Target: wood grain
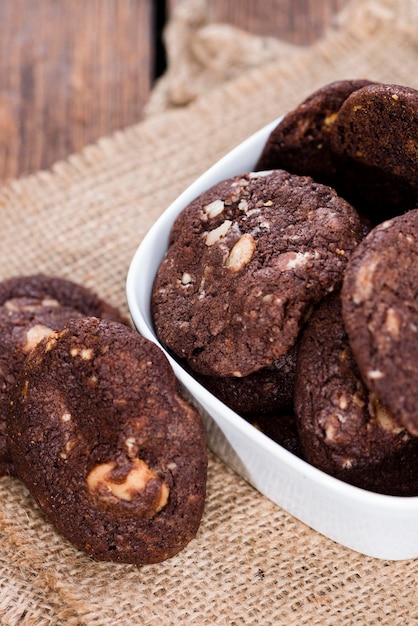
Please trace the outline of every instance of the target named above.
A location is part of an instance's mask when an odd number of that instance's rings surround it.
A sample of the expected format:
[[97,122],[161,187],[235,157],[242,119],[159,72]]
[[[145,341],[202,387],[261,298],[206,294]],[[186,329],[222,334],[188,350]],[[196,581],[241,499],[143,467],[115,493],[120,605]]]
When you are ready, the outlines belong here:
[[152,0],[1,0],[0,5],[0,177],[5,178],[25,174],[48,166],[101,136],[138,120],[152,84],[153,49]]
[[[100,137],[139,121],[157,72],[163,68],[159,34],[165,18],[169,17],[180,0],[0,0],[0,181],[44,169]],[[253,33],[275,36],[297,44],[309,44],[321,35],[331,22],[334,15],[349,0],[206,0],[209,20],[234,24]]]

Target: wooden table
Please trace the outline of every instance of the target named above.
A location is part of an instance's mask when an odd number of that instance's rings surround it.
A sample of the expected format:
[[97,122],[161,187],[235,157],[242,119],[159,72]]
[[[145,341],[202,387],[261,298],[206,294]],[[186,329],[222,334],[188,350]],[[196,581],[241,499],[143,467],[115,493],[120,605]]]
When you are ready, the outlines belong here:
[[[142,111],[155,80],[165,67],[164,49],[161,36],[164,25],[181,0],[2,0],[0,4],[0,181],[30,173],[49,166],[102,136],[140,121]],[[206,0],[208,20],[231,23],[253,33],[279,37],[295,44],[308,45],[320,37],[335,15],[349,0]]]

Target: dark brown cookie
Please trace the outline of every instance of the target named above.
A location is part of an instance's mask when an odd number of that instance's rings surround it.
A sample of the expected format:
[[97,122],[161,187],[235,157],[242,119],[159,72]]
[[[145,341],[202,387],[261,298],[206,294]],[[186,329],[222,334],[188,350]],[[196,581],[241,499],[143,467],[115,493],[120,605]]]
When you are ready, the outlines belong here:
[[293,400],[294,380],[296,364],[296,347],[294,346],[285,354],[274,361],[271,365],[245,377],[223,376],[206,376],[195,373],[193,374],[202,385],[231,409],[242,416],[249,416],[270,414],[274,411],[278,412],[293,407]]
[[159,562],[178,553],[196,534],[204,507],[207,459],[204,431],[199,414],[179,394],[176,380],[167,360],[159,348],[122,323],[94,318],[69,321],[63,329],[40,342],[27,358],[13,394],[8,425],[9,445],[18,475],[28,487],[44,514],[70,542],[96,559],[143,564]]
[[330,143],[333,152],[345,166],[345,171],[341,173],[337,188],[338,192],[373,219],[379,222],[416,207],[418,200],[418,91],[405,86],[382,84],[372,84],[355,91],[343,103],[330,132]]
[[5,435],[5,422],[9,398],[9,393],[26,356],[41,338],[62,327],[69,318],[92,315],[122,321],[122,317],[116,309],[110,306],[90,291],[82,286],[61,278],[40,275],[11,278],[0,283],[0,474],[15,474],[8,450]]
[[367,80],[344,80],[331,83],[324,86],[314,92],[293,110],[284,117],[270,135],[256,166],[255,170],[284,169],[296,174],[312,176],[317,181],[333,186],[335,182],[335,176],[338,170],[338,165],[330,145],[330,132],[340,108],[349,95],[364,86],[372,83]]
[[314,313],[305,327],[299,344],[295,390],[295,408],[303,453],[306,460],[320,469],[344,481],[366,489],[391,495],[409,496],[418,494],[418,439],[412,436],[395,421],[373,393],[368,391],[359,374],[342,320],[340,300],[338,294],[324,301]]
[[303,458],[298,429],[295,416],[292,410],[267,414],[263,414],[246,418],[253,426],[271,439],[296,456]]
[[390,411],[394,418],[411,432],[418,435],[418,387],[417,380],[418,324],[417,278],[418,274],[418,210],[414,210],[385,222],[373,229],[356,250],[347,268],[342,291],[343,316],[352,349],[363,379],[368,387]]
[[339,287],[348,258],[362,237],[362,229],[357,212],[328,187],[315,183],[311,178],[295,176],[280,170],[267,173],[250,173],[220,182],[191,203],[176,220],[171,233],[169,248],[158,270],[152,293],[152,313],[159,339],[180,358],[186,360],[191,368],[202,374],[214,376],[245,376],[270,365],[293,346],[310,308],[327,293]]

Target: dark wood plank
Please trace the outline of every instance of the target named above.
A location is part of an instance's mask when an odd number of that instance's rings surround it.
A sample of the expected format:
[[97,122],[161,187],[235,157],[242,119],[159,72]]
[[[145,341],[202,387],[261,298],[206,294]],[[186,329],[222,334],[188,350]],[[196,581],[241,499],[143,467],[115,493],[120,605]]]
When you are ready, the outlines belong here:
[[[281,38],[285,41],[298,45],[309,45],[322,36],[331,23],[336,14],[347,4],[349,0],[206,0],[208,18],[212,22],[224,22],[233,24],[251,33]],[[171,14],[182,0],[169,0],[169,7]]]
[[[153,84],[156,68],[163,69],[164,63],[156,32],[165,17],[169,17],[180,0],[0,0],[0,180],[27,174],[49,166],[100,137],[139,121]],[[252,33],[278,37],[296,44],[309,44],[322,35],[336,14],[349,0],[206,0],[208,20],[234,24]]]
[[152,70],[154,62],[153,0],[0,0],[0,179],[17,176],[50,166],[56,160],[62,158],[104,135],[138,121],[152,85]]

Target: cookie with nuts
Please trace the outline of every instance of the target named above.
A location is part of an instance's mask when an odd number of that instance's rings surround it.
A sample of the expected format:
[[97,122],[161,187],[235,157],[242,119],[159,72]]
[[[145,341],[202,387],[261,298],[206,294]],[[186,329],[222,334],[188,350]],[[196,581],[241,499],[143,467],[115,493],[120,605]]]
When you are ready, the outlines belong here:
[[361,79],[337,81],[321,87],[285,116],[271,133],[258,160],[255,169],[283,168],[295,174],[312,176],[317,181],[331,186],[358,210],[361,215],[375,224],[416,207],[418,199],[417,147],[418,143],[418,91],[410,87],[384,84]]
[[270,365],[292,347],[312,306],[332,290],[339,288],[347,261],[362,237],[362,229],[357,212],[330,188],[316,183],[310,177],[300,177],[281,170],[249,173],[222,181],[198,197],[179,215],[172,228],[168,250],[158,270],[152,293],[152,313],[158,338],[178,357],[186,360],[190,367],[201,374],[215,376],[246,376]]
[[294,109],[285,115],[271,133],[257,162],[255,170],[278,169],[284,169],[296,174],[312,176],[317,181],[334,186],[339,165],[330,144],[331,131],[340,108],[350,94],[367,85],[372,84],[368,79],[335,81],[320,88],[311,94]]
[[416,281],[418,274],[418,210],[413,210],[385,222],[375,227],[357,248],[347,267],[342,290],[343,317],[354,355],[363,379],[368,387],[388,409],[396,420],[413,434],[418,435],[418,390],[416,365],[418,350],[418,306]]
[[296,345],[290,348],[286,353],[277,359],[269,366],[243,377],[229,376],[205,376],[192,372],[199,382],[214,395],[233,410],[242,416],[261,416],[288,410],[293,406],[294,381],[296,365]]
[[200,523],[205,499],[207,456],[204,430],[198,412],[181,397],[174,374],[165,356],[157,346],[123,324],[94,317],[69,321],[64,328],[41,341],[27,357],[13,394],[8,425],[9,445],[18,475],[27,486],[44,514],[64,537],[95,559],[140,564],[156,563],[174,556],[194,538]]
[[418,201],[418,91],[410,87],[390,84],[370,84],[354,92],[343,102],[330,132],[330,143],[332,151],[342,164],[342,168],[337,189],[345,197],[368,216],[378,222],[416,208]]
[[248,421],[258,430],[296,456],[303,458],[303,454],[301,449],[299,433],[296,422],[296,418],[292,408],[286,410],[249,416],[245,418]]
[[42,275],[12,277],[0,283],[0,453],[0,475],[15,473],[7,445],[5,431],[5,423],[10,391],[27,355],[40,339],[61,328],[68,319],[91,315],[123,321],[120,313],[85,287],[65,279]]
[[375,394],[367,389],[358,370],[342,319],[339,294],[326,298],[315,311],[304,329],[299,344],[295,390],[295,409],[303,457],[314,466],[344,481],[369,490],[390,495],[409,496],[418,495],[418,476],[415,470],[418,460],[418,438],[412,436],[391,414],[379,400]]

